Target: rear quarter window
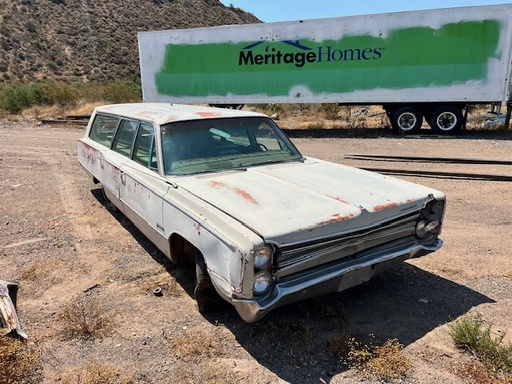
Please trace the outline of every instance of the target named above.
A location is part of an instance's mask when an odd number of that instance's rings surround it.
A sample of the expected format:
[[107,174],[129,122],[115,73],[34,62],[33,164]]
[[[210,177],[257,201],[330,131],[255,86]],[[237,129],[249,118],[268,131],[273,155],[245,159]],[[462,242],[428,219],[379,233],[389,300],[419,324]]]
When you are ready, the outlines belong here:
[[99,114],[95,116],[89,135],[90,139],[91,139],[107,147],[110,147],[114,134],[118,124],[119,118],[111,116],[107,116]]
[[135,121],[122,119],[118,129],[116,132],[112,147],[112,151],[113,150],[128,157],[130,156],[133,140],[137,127],[137,122]]

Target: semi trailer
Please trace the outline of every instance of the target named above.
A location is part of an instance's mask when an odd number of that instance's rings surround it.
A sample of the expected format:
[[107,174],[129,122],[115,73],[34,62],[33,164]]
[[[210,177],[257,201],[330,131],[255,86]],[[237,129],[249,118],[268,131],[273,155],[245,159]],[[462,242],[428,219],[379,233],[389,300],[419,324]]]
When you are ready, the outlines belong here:
[[246,104],[293,103],[337,103],[341,105],[382,105],[393,128],[402,133],[418,132],[424,121],[439,134],[452,134],[464,127],[470,106],[481,104],[490,105],[493,111],[500,112],[502,106],[507,105],[507,128],[510,117],[510,94],[512,19],[512,4],[475,6],[279,22],[142,32],[138,35],[143,101],[148,102],[194,103],[222,106],[241,106]]

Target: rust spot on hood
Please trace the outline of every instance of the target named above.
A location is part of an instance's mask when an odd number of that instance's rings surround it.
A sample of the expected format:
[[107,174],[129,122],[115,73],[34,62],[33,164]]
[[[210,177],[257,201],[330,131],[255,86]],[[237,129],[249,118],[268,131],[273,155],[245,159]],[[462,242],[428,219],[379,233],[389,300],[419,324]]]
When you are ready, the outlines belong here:
[[374,211],[379,211],[395,207],[399,206],[398,205],[398,203],[389,201],[390,202],[388,202],[384,204],[374,206]]
[[211,181],[208,183],[211,187],[216,188],[225,188],[232,191],[237,195],[241,197],[246,201],[254,205],[258,205],[258,203],[254,197],[248,192],[240,188],[236,187],[231,187],[222,182],[218,181]]
[[255,205],[259,204],[257,202],[252,195],[248,192],[239,188],[235,188],[234,190],[236,194],[240,196],[250,203]]
[[337,213],[338,214],[333,214],[330,219],[323,221],[317,223],[317,226],[322,226],[328,224],[334,223],[352,218],[354,215],[354,213],[349,213],[351,214],[344,215]]

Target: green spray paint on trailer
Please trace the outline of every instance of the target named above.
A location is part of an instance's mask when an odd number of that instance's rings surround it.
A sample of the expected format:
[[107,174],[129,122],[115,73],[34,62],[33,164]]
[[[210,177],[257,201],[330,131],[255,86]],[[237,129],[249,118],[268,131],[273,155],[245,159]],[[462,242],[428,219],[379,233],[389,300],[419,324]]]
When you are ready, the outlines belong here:
[[294,41],[251,42],[202,44],[170,44],[166,46],[165,60],[160,71],[155,74],[158,92],[165,95],[198,97],[213,94],[225,96],[232,94],[240,95],[263,94],[270,96],[288,95],[295,86],[304,86],[314,94],[331,93],[341,93],[379,88],[399,89],[459,84],[474,80],[484,81],[487,76],[489,60],[499,58],[499,22],[495,20],[485,20],[477,22],[463,22],[447,24],[438,29],[423,27],[396,29],[384,38],[365,35],[357,36],[345,36],[338,40],[315,41],[306,39]]

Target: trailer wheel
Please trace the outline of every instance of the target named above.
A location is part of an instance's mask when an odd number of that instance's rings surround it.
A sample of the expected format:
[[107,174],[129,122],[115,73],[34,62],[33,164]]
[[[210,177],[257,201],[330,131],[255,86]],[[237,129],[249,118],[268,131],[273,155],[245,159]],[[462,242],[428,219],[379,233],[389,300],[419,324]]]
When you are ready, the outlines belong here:
[[440,134],[453,134],[457,132],[461,129],[463,122],[463,116],[461,110],[457,108],[449,106],[444,106],[435,110],[432,114],[429,120],[429,124],[434,131]]
[[421,128],[423,117],[420,111],[415,108],[411,107],[402,107],[392,114],[391,121],[392,127],[396,132],[403,133],[414,133],[418,132]]

